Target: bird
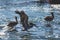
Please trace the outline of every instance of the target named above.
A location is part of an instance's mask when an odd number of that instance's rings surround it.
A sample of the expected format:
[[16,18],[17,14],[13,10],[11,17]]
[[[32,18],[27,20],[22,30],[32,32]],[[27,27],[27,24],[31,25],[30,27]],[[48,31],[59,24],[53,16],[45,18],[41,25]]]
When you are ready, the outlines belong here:
[[13,29],[15,25],[16,26],[18,23],[18,21],[16,15],[15,18],[16,21],[13,21],[9,22],[7,26],[9,26],[7,27],[13,30],[11,31],[15,30],[15,31],[17,30]]
[[44,18],[44,20],[50,23],[52,20],[53,22],[54,17],[54,13],[52,12],[51,11],[51,16],[48,16]]
[[48,16],[44,18],[46,22],[47,21],[52,21],[54,19],[54,15],[52,11],[51,13],[51,16]]
[[22,27],[25,29],[22,31],[27,31],[29,29],[33,27],[33,25],[36,26],[35,24],[31,23],[28,22],[28,15],[26,15],[24,11],[20,11],[16,10],[15,13],[18,14],[19,14],[22,25]]
[[28,23],[28,15],[24,13],[26,12],[22,11],[24,10],[20,11],[17,10],[14,12],[20,16],[20,22],[23,23],[25,22]]

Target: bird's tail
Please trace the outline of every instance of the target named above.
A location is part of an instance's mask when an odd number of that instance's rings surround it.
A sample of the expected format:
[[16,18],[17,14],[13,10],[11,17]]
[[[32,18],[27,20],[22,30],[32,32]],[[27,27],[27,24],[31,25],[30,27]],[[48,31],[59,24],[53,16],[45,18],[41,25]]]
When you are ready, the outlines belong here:
[[3,27],[1,31],[4,32],[5,32],[9,30],[8,26],[5,26],[4,29]]

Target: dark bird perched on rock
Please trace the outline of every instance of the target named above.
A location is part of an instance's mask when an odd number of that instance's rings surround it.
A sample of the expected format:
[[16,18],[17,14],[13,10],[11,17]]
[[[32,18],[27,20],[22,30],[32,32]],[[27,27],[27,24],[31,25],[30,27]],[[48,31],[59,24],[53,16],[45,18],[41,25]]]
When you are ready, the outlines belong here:
[[9,22],[8,26],[7,24],[8,28],[12,29],[10,30],[12,31],[16,29],[13,29],[14,27],[15,26],[19,23],[18,22],[16,15],[15,18],[16,21],[13,21]]
[[52,21],[53,21],[54,17],[53,11],[52,13],[51,11],[51,16],[48,16],[43,19],[49,23]]
[[28,17],[25,13],[24,11],[20,11],[16,10],[15,13],[18,14],[19,14],[22,26],[23,26],[24,30],[25,31],[33,27],[33,25],[36,25],[32,23],[28,23]]

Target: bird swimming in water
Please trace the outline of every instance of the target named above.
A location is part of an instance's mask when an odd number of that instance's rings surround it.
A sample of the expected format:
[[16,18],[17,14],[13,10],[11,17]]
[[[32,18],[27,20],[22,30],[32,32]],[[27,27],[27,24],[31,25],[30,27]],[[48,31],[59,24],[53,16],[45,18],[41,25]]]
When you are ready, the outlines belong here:
[[48,22],[49,22],[53,21],[54,17],[53,11],[52,13],[51,11],[51,16],[48,16],[43,19]]
[[24,11],[20,11],[16,10],[15,13],[18,14],[19,14],[22,26],[23,26],[24,30],[22,31],[27,31],[29,29],[33,27],[33,25],[36,26],[35,24],[31,23],[28,24],[28,17],[25,13]]
[[10,24],[7,25],[9,29],[9,30],[13,31],[14,30],[17,31],[14,29],[13,29],[15,25],[16,26],[18,23],[18,21],[16,15],[15,18],[16,21],[12,21],[8,23]]

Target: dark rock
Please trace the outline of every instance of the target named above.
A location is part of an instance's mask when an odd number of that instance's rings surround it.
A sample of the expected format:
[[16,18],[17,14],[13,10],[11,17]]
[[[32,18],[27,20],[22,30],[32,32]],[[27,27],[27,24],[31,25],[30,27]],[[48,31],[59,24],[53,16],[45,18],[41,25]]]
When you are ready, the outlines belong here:
[[52,4],[60,4],[60,0],[49,0],[49,3]]

